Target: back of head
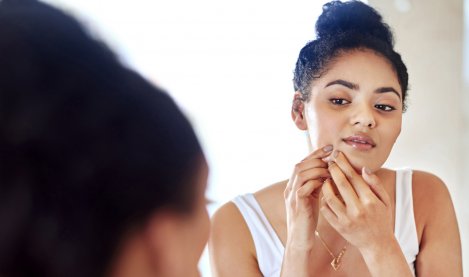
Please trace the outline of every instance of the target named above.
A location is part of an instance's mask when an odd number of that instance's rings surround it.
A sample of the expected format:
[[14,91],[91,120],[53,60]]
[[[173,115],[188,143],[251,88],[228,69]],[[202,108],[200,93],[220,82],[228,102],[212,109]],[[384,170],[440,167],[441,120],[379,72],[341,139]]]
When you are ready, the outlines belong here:
[[303,101],[307,101],[310,95],[311,83],[325,72],[330,62],[339,55],[344,52],[354,50],[362,50],[366,49],[371,50],[387,59],[392,66],[396,73],[402,90],[404,100],[407,93],[408,83],[408,78],[407,69],[400,56],[394,49],[394,42],[392,33],[388,25],[384,23],[380,14],[373,8],[359,1],[352,0],[347,2],[335,1],[327,3],[323,6],[323,11],[316,23],[316,39],[307,43],[300,52],[294,73],[294,89],[302,94]]
[[193,129],[170,97],[131,70],[124,67],[106,46],[86,33],[77,21],[61,11],[38,1],[4,0],[0,3],[0,139],[0,241],[0,276],[97,276],[103,273],[124,233],[130,228],[141,225],[156,209],[167,208],[183,213],[189,213],[193,204],[194,184],[188,181],[194,174],[202,153]]

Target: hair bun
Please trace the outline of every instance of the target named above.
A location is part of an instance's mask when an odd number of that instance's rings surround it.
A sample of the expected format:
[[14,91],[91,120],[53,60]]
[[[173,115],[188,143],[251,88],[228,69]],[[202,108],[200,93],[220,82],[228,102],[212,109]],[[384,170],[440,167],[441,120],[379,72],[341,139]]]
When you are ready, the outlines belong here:
[[370,35],[387,43],[393,45],[393,36],[388,25],[382,21],[381,15],[373,8],[361,2],[357,1],[342,2],[340,1],[332,1],[324,5],[322,14],[319,17],[316,23],[316,33],[318,38],[322,38],[351,32],[355,32],[366,35]]

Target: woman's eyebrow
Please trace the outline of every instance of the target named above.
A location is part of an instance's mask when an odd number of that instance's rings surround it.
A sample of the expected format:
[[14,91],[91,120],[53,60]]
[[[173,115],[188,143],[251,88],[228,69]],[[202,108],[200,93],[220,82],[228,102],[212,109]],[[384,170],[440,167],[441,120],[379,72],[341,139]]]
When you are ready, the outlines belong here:
[[397,90],[392,87],[382,87],[377,89],[376,88],[375,93],[386,93],[391,92],[396,94],[399,98],[400,99],[401,99],[401,95],[399,94]]
[[[359,90],[359,85],[351,82],[340,79],[329,82],[325,87],[325,88],[333,85],[340,85],[353,90]],[[392,87],[382,87],[377,89],[373,92],[378,93],[386,93],[390,92],[395,93],[401,100],[401,96],[397,90]]]
[[329,82],[325,87],[325,88],[333,85],[341,85],[353,90],[358,90],[359,88],[358,84],[351,83],[351,82],[339,79]]

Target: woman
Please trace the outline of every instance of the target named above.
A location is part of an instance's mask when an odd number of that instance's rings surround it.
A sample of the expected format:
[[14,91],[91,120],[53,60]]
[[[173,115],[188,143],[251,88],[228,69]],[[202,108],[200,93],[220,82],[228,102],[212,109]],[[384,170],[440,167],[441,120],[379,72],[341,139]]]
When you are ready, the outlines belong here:
[[190,124],[170,97],[133,71],[122,66],[113,53],[100,42],[94,39],[73,19],[59,10],[37,1],[3,0],[0,4],[0,261],[0,276],[110,276],[114,277],[137,276],[199,276],[197,264],[208,238],[209,222],[204,195],[207,178],[207,165],[199,143]]
[[316,25],[317,39],[308,43],[301,51],[295,68],[294,81],[295,91],[292,114],[295,125],[309,134],[312,152],[295,166],[290,179],[275,184],[253,194],[242,195],[221,207],[213,217],[209,247],[214,276],[462,276],[461,248],[457,223],[450,195],[443,182],[435,176],[425,172],[407,169],[393,170],[382,168],[401,130],[402,114],[405,110],[408,84],[407,70],[399,54],[394,51],[392,34],[377,12],[365,4],[355,1],[345,3],[334,1],[325,5]]

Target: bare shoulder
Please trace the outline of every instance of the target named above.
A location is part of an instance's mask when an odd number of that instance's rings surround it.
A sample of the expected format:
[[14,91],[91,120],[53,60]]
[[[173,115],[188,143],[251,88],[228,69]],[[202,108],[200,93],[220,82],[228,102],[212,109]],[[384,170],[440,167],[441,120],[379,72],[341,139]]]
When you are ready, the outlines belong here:
[[448,189],[446,185],[440,178],[433,174],[423,171],[414,170],[413,173],[413,192],[414,206],[418,205],[418,207],[428,208],[431,207],[435,208],[436,205],[440,204],[444,204],[451,203],[451,198]]
[[284,191],[286,187],[288,180],[286,180],[274,184],[267,187],[259,191],[254,194],[261,208],[267,219],[277,235],[283,245],[285,245],[286,241],[287,234],[286,221],[286,213],[284,195]]
[[283,201],[283,194],[287,184],[288,180],[284,180],[279,182],[278,182],[264,188],[258,191],[254,194],[258,202],[262,204],[266,202],[274,201],[277,204],[279,199]]
[[[212,232],[215,236],[219,234],[229,234],[231,233],[236,234],[234,238],[249,242],[253,245],[249,229],[243,217],[238,208],[234,203],[230,201],[221,206],[214,214],[211,219],[212,223]],[[254,193],[256,199],[263,208],[269,205],[270,201],[274,203],[278,206],[278,199],[283,199],[283,193],[287,181],[282,181],[266,187]]]
[[286,217],[285,205],[284,196],[284,192],[288,179],[274,184],[267,187],[259,191],[254,194],[265,215],[280,238],[283,243],[285,239]]
[[433,220],[439,219],[435,216],[440,212],[445,213],[448,209],[452,209],[452,203],[450,194],[446,185],[443,181],[435,175],[424,171],[414,170],[412,176],[412,192],[413,196],[416,221],[425,224],[427,224]]
[[449,191],[445,183],[441,179],[434,175],[427,172],[419,171],[413,171],[413,186],[412,190],[413,194],[415,219],[419,236],[419,252],[416,262],[416,271],[419,272],[419,276],[462,276],[461,241],[455,212]]
[[[233,202],[228,202],[219,208],[211,218],[211,231],[208,245],[209,249],[210,261],[213,276],[241,276],[236,274],[243,276],[260,276],[258,269],[254,243],[248,227],[243,217],[237,207]],[[242,267],[238,266],[242,263]]]
[[440,178],[433,174],[427,172],[415,170],[417,171],[413,171],[413,186],[412,190],[414,207],[415,219],[419,236],[422,239],[425,235],[425,231],[430,231],[429,227],[440,225],[449,219],[454,217],[454,208],[449,191],[445,183]]
[[[211,219],[211,230],[209,242],[209,252],[213,276],[250,276],[262,276],[259,270],[254,242],[252,236],[245,220],[238,208],[233,202],[228,202],[220,207],[214,214]],[[284,181],[269,186],[253,194],[268,218],[270,219],[272,213],[275,214],[278,207],[278,198],[283,199],[283,192],[286,182]]]
[[232,202],[227,202],[218,209],[211,218],[211,225],[212,227],[210,241],[211,246],[217,248],[216,251],[219,252],[224,249],[228,249],[232,245],[238,249],[253,254],[254,246],[250,232],[246,223],[242,215],[236,205]]
[[429,186],[433,188],[437,188],[439,187],[441,189],[446,187],[446,186],[442,180],[437,176],[431,173],[425,171],[417,170],[413,170],[413,184],[419,186]]

